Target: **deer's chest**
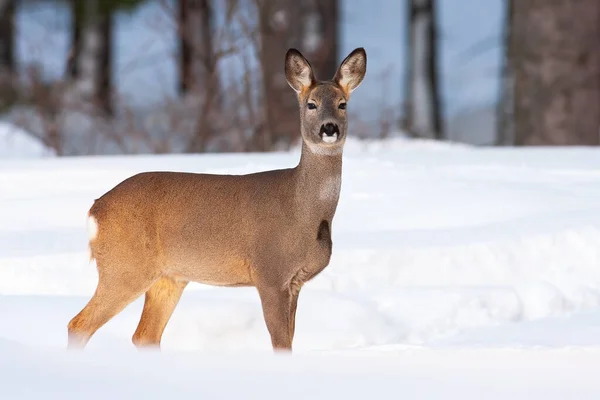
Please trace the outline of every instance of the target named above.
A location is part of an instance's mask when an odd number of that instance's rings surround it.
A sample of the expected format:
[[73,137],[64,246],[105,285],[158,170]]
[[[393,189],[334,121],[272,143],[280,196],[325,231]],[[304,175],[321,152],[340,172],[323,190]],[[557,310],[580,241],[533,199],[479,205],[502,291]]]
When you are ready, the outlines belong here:
[[322,270],[326,268],[330,261],[332,250],[332,242],[331,238],[330,225],[328,221],[322,220],[313,233],[314,235],[306,241],[303,254],[304,256],[301,263],[296,264],[296,269],[292,274],[291,280],[292,286],[300,287],[305,283],[317,276]]

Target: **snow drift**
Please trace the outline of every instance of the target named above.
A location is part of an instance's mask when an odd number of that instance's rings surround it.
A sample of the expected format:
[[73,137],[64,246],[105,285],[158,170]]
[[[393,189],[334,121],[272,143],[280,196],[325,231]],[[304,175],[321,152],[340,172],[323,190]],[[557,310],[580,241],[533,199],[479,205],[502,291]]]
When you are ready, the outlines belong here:
[[45,157],[54,155],[53,151],[45,146],[30,134],[22,129],[8,123],[0,121],[0,158],[30,158]]
[[[195,371],[208,371],[205,376],[218,380],[228,376],[243,387],[250,382],[273,382],[269,375],[289,384],[295,374],[319,383],[294,393],[290,398],[318,398],[317,385],[331,395],[337,383],[363,380],[364,385],[341,385],[344,396],[352,399],[402,381],[407,394],[421,391],[435,398],[448,389],[459,398],[506,398],[486,392],[496,381],[482,376],[502,376],[506,384],[504,395],[522,393],[518,390],[530,384],[537,398],[584,397],[599,389],[588,373],[598,366],[596,348],[600,343],[600,156],[595,149],[479,149],[394,138],[384,143],[350,141],[345,155],[341,199],[333,225],[334,251],[330,267],[303,288],[298,308],[294,359],[271,358],[270,344],[256,292],[250,288],[220,288],[190,284],[164,333],[163,356],[137,354],[130,341],[142,309],[140,298],[96,333],[84,354],[64,356],[67,323],[85,304],[95,289],[97,277],[94,266],[87,263],[85,220],[91,201],[131,174],[145,170],[169,170],[223,173],[244,173],[296,165],[299,153],[183,156],[92,157],[0,161],[0,351],[3,355],[0,375],[9,380],[8,396],[23,390],[34,398],[45,384],[53,392],[76,398],[77,388],[66,388],[71,375],[99,393],[96,398],[107,398],[123,387],[153,395],[165,389],[183,397],[195,393],[237,396],[246,393],[237,387],[194,386]],[[19,389],[17,382],[38,376],[44,385]],[[518,367],[531,368],[529,380],[520,375]],[[469,395],[458,396],[465,384],[472,389]],[[456,365],[462,372],[450,373],[446,365]],[[559,363],[573,366],[566,375]],[[426,383],[444,376],[439,386]],[[313,370],[322,365],[322,375]]]

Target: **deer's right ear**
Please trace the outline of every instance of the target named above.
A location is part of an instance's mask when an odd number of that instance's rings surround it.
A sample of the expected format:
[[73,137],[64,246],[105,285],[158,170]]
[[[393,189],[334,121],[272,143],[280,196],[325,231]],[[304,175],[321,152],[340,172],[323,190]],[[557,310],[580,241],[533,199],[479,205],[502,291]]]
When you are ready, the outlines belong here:
[[287,51],[285,62],[285,74],[288,84],[298,93],[312,85],[315,81],[314,75],[311,67],[309,63],[298,50],[292,48]]

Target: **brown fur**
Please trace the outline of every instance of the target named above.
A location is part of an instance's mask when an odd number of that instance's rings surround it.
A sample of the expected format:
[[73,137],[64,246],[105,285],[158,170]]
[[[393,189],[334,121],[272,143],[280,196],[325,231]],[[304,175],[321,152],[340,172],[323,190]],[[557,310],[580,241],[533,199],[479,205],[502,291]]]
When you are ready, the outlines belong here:
[[[146,172],[130,177],[96,200],[89,213],[97,222],[97,236],[90,241],[91,254],[96,261],[99,277],[97,289],[89,303],[68,324],[69,348],[82,348],[99,328],[139,296],[145,292],[144,310],[132,341],[137,347],[160,346],[162,334],[188,282],[192,281],[221,286],[255,286],[259,294],[264,316],[274,349],[291,350],[295,327],[295,319],[298,297],[303,284],[321,272],[329,263],[332,251],[331,225],[337,207],[342,167],[342,153],[347,127],[346,111],[338,107],[360,83],[366,71],[366,55],[363,49],[357,49],[344,61],[333,82],[317,82],[308,63],[298,51],[290,50],[286,56],[286,76],[291,87],[297,91],[301,112],[303,146],[300,161],[296,167],[244,175],[220,175],[166,172]],[[335,123],[341,129],[337,143],[322,143],[318,129],[327,122]],[[319,104],[315,110],[307,110],[309,100]],[[345,74],[352,64],[352,77]]]

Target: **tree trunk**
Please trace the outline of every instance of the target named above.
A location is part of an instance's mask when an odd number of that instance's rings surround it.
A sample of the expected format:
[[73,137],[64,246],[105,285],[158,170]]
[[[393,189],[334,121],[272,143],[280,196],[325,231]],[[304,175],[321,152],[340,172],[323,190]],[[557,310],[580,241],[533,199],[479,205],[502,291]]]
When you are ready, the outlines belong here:
[[113,46],[113,12],[106,12],[101,14],[98,23],[98,29],[100,33],[101,43],[98,56],[99,60],[98,83],[99,81],[98,92],[98,99],[102,110],[108,115],[113,115],[112,98],[112,80],[113,70],[112,66]]
[[411,134],[418,137],[429,137],[440,139],[444,138],[442,123],[438,76],[436,5],[435,0],[408,0],[408,22],[407,71],[405,89],[405,129]]
[[95,103],[104,114],[111,115],[113,111],[112,100],[112,12],[108,11],[101,12],[99,0],[86,0],[82,2],[76,0],[72,4],[73,19],[72,28],[72,60],[68,67],[69,74],[74,81],[78,94],[85,100]]
[[339,0],[313,0],[302,2],[304,21],[302,36],[302,50],[306,51],[306,56],[310,58],[313,69],[317,79],[326,80],[332,79],[338,67],[339,59]]
[[192,86],[191,82],[192,78],[192,56],[193,58],[192,44],[188,38],[188,5],[186,0],[179,0],[179,51],[179,91],[180,95],[188,93]]
[[214,11],[210,0],[180,0],[179,4],[180,34],[180,79],[179,88],[182,95],[195,95],[200,99],[197,122],[195,132],[188,146],[187,150],[191,152],[201,152],[206,150],[208,139],[215,133],[211,115],[219,111],[221,99],[218,69],[218,58],[214,44],[212,40],[214,28]]
[[75,79],[79,77],[79,70],[78,66],[81,47],[81,40],[84,15],[83,6],[84,3],[80,0],[70,0],[69,4],[71,12],[71,41],[66,73],[71,79]]
[[502,64],[500,72],[500,93],[496,115],[496,139],[495,144],[499,146],[504,146],[514,144],[514,69],[512,49],[513,38],[514,6],[514,0],[505,0],[505,16],[502,39],[503,41],[503,53]]
[[16,0],[0,0],[0,68],[5,72],[12,74],[15,70],[14,48],[15,36],[14,21]]
[[600,109],[600,2],[596,0],[519,0],[514,2],[514,15],[513,32],[511,44],[514,58],[515,82],[515,139],[517,145],[599,145]]
[[217,75],[217,59],[214,46],[211,39],[214,27],[214,11],[209,0],[179,0],[180,36],[180,90],[182,94],[205,87]]
[[15,54],[14,49],[15,37],[14,20],[16,4],[16,0],[0,0],[0,110],[10,106],[15,100],[15,90],[13,82],[13,77],[16,71],[15,66]]
[[300,137],[300,126],[298,105],[294,92],[287,84],[283,67],[286,51],[291,47],[300,48],[302,36],[302,23],[300,2],[292,0],[257,0],[258,7],[261,45],[260,58],[262,73],[265,116],[265,126],[264,133],[258,144],[260,150],[266,151],[278,147],[288,147]]

